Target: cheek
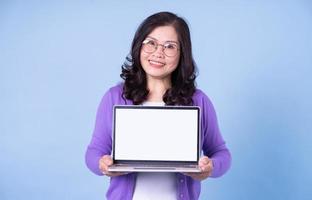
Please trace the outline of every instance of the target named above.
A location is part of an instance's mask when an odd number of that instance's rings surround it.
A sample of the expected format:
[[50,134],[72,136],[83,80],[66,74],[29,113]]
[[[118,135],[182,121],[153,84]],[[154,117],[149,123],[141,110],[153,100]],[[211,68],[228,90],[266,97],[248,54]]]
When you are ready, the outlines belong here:
[[140,61],[142,65],[144,63],[147,62],[148,58],[148,54],[147,56],[146,53],[141,51],[140,54]]
[[169,63],[171,69],[173,69],[177,68],[177,67],[179,63],[179,57],[176,59],[171,60],[167,63]]

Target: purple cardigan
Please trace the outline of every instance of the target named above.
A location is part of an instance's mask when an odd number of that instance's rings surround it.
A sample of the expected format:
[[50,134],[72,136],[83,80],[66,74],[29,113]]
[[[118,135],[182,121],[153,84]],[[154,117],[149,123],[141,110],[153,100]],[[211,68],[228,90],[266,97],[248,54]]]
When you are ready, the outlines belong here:
[[[114,105],[133,105],[132,101],[128,100],[125,101],[122,97],[122,92],[123,84],[120,84],[109,89],[103,97],[98,108],[95,126],[92,138],[85,155],[86,164],[91,171],[98,175],[103,175],[99,169],[98,166],[99,159],[104,155],[110,155],[112,148],[112,113]],[[231,155],[219,131],[215,110],[210,100],[202,91],[197,89],[193,96],[194,105],[201,107],[201,145],[204,156],[205,155],[212,159],[214,168],[211,177],[218,177],[222,175],[230,168],[231,162]],[[129,173],[129,174],[111,178],[110,185],[106,195],[107,199],[118,200],[131,200],[133,195],[136,178],[137,173]],[[177,181],[177,199],[189,199],[194,200],[199,198],[201,186],[199,181],[193,179],[180,173],[176,173]]]

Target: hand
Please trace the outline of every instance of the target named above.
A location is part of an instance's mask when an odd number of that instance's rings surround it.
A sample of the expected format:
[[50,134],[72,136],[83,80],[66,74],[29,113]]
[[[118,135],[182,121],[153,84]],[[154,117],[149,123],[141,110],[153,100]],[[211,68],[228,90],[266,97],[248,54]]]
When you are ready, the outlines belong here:
[[213,170],[213,163],[211,159],[206,156],[204,156],[200,158],[199,163],[199,167],[201,170],[201,172],[183,173],[186,175],[191,177],[196,180],[200,180],[200,181],[205,179],[211,175]]
[[113,161],[110,155],[105,155],[101,157],[99,161],[99,168],[102,173],[107,176],[111,177],[123,175],[127,174],[128,173],[116,172],[110,172],[108,171],[108,167],[113,164]]

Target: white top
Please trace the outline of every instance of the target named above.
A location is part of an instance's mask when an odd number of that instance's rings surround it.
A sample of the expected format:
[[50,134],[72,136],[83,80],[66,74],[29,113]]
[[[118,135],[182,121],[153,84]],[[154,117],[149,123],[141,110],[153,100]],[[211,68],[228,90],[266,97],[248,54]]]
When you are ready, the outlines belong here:
[[145,103],[144,101],[142,105],[145,106],[165,106],[165,103],[164,102],[160,102],[146,101]]
[[[158,172],[143,172],[137,174],[137,177],[133,196],[133,200],[176,200],[177,198],[176,194],[177,194],[176,188],[177,188],[176,178],[176,174],[174,173],[170,173],[166,172],[162,173]],[[143,105],[146,106],[165,106],[164,102],[144,102]]]
[[176,200],[177,198],[176,193],[177,195],[176,189],[177,185],[176,180],[176,173],[172,173],[166,172],[162,173],[158,172],[143,172],[137,174],[137,177],[133,196],[133,200]]

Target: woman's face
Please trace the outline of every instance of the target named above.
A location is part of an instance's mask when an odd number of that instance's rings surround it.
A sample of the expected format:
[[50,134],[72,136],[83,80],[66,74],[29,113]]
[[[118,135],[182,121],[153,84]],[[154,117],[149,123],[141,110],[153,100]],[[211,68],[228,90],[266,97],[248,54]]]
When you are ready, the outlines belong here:
[[147,76],[147,80],[154,79],[161,79],[163,80],[168,79],[170,82],[171,73],[176,69],[179,62],[180,54],[180,49],[177,34],[175,30],[172,26],[161,26],[154,29],[145,39],[142,45],[140,56],[140,61],[143,68]]

